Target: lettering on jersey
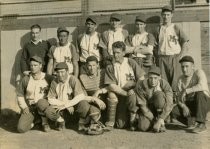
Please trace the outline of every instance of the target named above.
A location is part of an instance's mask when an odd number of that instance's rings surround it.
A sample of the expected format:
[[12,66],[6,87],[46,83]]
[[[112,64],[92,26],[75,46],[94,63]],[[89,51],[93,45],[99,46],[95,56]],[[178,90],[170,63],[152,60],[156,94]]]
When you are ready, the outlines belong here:
[[38,93],[43,94],[47,94],[49,89],[48,85],[47,87],[40,87],[40,92]]
[[175,42],[173,43],[177,44],[177,41],[176,36],[172,35],[169,35],[169,41],[171,42]]
[[130,73],[128,74],[126,74],[126,79],[127,81],[131,80],[135,80],[135,77]]
[[67,56],[64,56],[65,62],[71,63],[71,58]]

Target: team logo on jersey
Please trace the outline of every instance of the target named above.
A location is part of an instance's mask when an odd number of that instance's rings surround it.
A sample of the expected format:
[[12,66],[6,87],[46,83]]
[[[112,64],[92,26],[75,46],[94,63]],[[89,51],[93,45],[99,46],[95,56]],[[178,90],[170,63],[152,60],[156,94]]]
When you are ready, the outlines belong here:
[[173,43],[177,44],[177,41],[176,36],[172,35],[169,35],[169,41],[171,42],[175,42]]
[[49,89],[48,85],[47,87],[40,87],[40,92],[38,93],[43,94],[47,94],[47,93]]
[[65,62],[71,63],[71,58],[66,56],[64,56]]
[[135,80],[135,77],[130,73],[128,74],[126,74],[126,79],[127,81],[131,80]]

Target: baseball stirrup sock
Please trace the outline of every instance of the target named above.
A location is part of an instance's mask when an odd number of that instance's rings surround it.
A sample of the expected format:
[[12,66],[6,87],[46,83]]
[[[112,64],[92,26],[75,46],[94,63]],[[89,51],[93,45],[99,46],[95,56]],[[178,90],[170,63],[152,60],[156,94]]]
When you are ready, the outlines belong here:
[[119,103],[115,101],[118,101],[116,99],[112,100],[108,99],[107,114],[107,120],[106,124],[111,124],[113,127],[115,122],[116,113],[117,103]]

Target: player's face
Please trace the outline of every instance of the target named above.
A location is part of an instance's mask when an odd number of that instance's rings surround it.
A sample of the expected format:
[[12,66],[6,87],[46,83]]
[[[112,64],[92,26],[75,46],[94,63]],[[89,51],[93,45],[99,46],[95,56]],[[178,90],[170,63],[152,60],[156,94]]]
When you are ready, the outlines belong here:
[[123,60],[123,56],[124,58],[125,52],[120,48],[113,48],[113,55],[116,62],[120,62],[120,64]]
[[141,32],[140,33],[144,31],[145,31],[146,24],[144,22],[136,21],[135,24],[137,32]]
[[91,75],[96,75],[98,70],[98,63],[95,61],[89,61],[87,64],[87,66],[88,70]]
[[68,71],[65,69],[60,69],[56,71],[58,79],[60,82],[65,82],[68,77]]
[[160,79],[160,76],[157,75],[152,73],[149,73],[148,76],[148,82],[149,86],[153,87],[157,86]]
[[31,40],[34,41],[38,41],[40,38],[40,32],[41,32],[39,28],[33,28],[31,31]]
[[164,13],[163,11],[161,15],[162,15],[163,22],[164,24],[168,23],[172,23],[171,22],[173,15],[173,13],[169,11],[164,11]]
[[86,25],[86,29],[88,33],[91,33],[95,31],[96,29],[96,24],[92,23],[94,22],[88,21],[87,21],[85,25]]
[[120,28],[121,25],[121,21],[119,20],[114,19],[110,19],[110,23],[111,27],[115,29]]
[[58,37],[60,45],[66,45],[68,41],[68,36],[69,36],[67,32],[63,31],[65,32],[60,32],[58,35]]
[[31,61],[30,64],[30,69],[32,74],[36,74],[40,72],[42,67],[42,63],[41,65],[40,63],[35,61]]
[[193,74],[194,68],[194,64],[190,62],[182,62],[181,64],[181,68],[184,76],[191,76]]

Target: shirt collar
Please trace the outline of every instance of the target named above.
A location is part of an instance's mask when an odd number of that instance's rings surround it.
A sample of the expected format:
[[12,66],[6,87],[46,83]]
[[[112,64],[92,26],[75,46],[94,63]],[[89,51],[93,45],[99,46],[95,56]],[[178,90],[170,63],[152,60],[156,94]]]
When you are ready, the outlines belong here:
[[31,40],[31,43],[35,44],[35,45],[39,43],[40,42],[41,44],[42,40],[43,39],[40,39],[36,42],[35,42]]

